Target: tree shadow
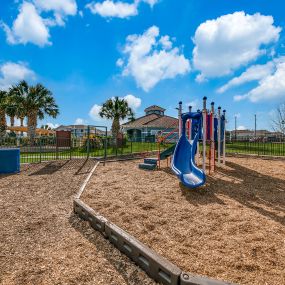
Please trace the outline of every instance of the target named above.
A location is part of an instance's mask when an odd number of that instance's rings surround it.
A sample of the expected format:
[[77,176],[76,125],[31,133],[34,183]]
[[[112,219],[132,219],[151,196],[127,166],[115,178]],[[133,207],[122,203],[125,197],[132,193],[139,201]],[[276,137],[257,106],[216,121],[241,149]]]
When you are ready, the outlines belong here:
[[59,161],[61,162],[53,161],[55,162],[44,163],[44,165],[38,163],[39,169],[30,174],[29,175],[29,176],[38,175],[51,175],[58,171],[68,163],[68,161]]
[[190,203],[196,204],[215,203],[225,204],[224,202],[217,197],[217,195],[226,196],[251,209],[254,210],[263,216],[273,220],[285,226],[285,181],[281,179],[266,175],[232,162],[228,162],[226,168],[219,168],[215,174],[207,177],[207,181],[205,186],[198,189],[188,189],[182,185],[180,188],[182,193]]
[[[76,214],[72,213],[69,218],[69,222],[72,227],[78,232],[87,240],[94,245],[97,251],[99,251],[102,255],[122,277],[128,285],[145,284],[145,280],[147,276],[144,272],[143,276],[141,273],[141,269],[137,268],[133,262],[129,258],[124,255],[116,248],[105,238],[104,238],[102,234],[94,230],[90,231],[90,226],[88,223],[88,229],[86,229],[86,225],[83,224],[88,222],[81,220]],[[133,269],[130,274],[130,267],[133,267]],[[120,255],[118,258],[118,254]]]
[[88,174],[91,170],[97,161],[96,160],[86,159],[70,159],[72,160],[56,161],[48,162],[33,164],[25,170],[28,174],[29,176],[38,175],[51,175],[58,171],[69,170],[75,170],[74,174],[77,175]]

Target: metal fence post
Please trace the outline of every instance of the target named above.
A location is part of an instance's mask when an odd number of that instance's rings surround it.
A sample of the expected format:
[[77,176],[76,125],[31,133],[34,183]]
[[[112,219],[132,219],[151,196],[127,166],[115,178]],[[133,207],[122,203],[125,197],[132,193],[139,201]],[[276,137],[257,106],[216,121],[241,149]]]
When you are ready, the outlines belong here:
[[72,150],[73,142],[71,136],[70,138],[70,161],[72,158]]
[[40,164],[42,161],[42,138],[41,136],[39,140],[40,148]]
[[105,131],[105,135],[104,150],[104,166],[106,161],[107,155],[107,127],[106,127]]
[[59,158],[58,147],[58,139],[59,138],[55,137],[56,149],[56,160],[60,159]]
[[90,154],[90,127],[88,124],[87,131],[87,158],[89,158]]
[[131,155],[133,152],[132,139],[132,137],[130,141],[131,143]]

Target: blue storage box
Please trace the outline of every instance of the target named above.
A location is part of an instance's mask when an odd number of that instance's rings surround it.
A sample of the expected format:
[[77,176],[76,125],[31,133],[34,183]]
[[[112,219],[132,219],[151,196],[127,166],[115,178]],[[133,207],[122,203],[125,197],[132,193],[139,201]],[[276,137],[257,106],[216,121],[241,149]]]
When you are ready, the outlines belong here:
[[16,173],[20,172],[20,149],[0,149],[0,174],[3,174]]

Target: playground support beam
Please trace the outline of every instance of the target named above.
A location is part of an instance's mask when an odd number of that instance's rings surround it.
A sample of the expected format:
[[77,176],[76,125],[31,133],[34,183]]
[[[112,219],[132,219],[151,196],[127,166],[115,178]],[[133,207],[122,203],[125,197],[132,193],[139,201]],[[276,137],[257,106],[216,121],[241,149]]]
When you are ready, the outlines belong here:
[[179,125],[179,138],[181,137],[182,125],[182,117],[181,119],[182,111],[182,103],[180,100],[179,105],[178,111]]
[[211,112],[210,116],[211,120],[210,122],[211,126],[210,131],[211,129],[210,140],[210,144],[211,142],[210,149],[210,172],[213,167],[213,172],[215,169],[215,141],[214,132],[215,134],[214,125],[214,117],[215,115],[214,102],[211,102]]
[[223,142],[223,165],[225,165],[226,161],[226,110],[223,110],[224,120],[224,127]]
[[218,110],[218,130],[217,134],[218,138],[218,166],[220,166],[221,158],[221,108],[219,105]]
[[[190,142],[192,138],[192,122],[190,118],[188,121],[188,128],[189,134],[188,134]],[[189,106],[189,113],[193,112],[192,111],[192,106]]]
[[203,120],[203,158],[202,162],[203,166],[203,170],[205,173],[206,169],[206,151],[207,129],[207,111],[206,107],[207,101],[207,97],[204,97],[203,100],[203,108],[202,112]]

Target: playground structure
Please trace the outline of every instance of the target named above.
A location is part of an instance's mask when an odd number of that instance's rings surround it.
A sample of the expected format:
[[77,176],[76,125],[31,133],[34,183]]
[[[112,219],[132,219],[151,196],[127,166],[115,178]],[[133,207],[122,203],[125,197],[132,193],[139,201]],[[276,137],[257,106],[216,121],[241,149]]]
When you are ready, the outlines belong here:
[[[143,169],[153,170],[160,167],[160,161],[166,159],[168,165],[168,159],[171,158],[171,167],[173,171],[184,185],[189,188],[196,188],[205,184],[206,180],[206,164],[208,158],[209,170],[209,174],[215,171],[216,159],[218,168],[221,164],[225,165],[226,161],[226,145],[225,141],[226,137],[226,109],[221,114],[221,107],[218,107],[217,112],[215,112],[214,102],[212,102],[210,110],[207,109],[207,97],[203,97],[203,110],[192,111],[192,106],[189,106],[188,112],[182,113],[182,102],[179,102],[178,113],[179,123],[179,127],[173,131],[168,133],[162,132],[157,136],[158,148],[158,158],[145,158],[143,163],[138,166]],[[165,150],[161,152],[161,145],[166,143],[173,144]],[[198,168],[200,158],[202,158],[202,169]],[[200,153],[200,143],[203,148]]]
[[[276,246],[281,245],[279,235],[283,242],[282,227],[278,228],[281,234],[277,235],[276,221],[282,221],[281,210],[269,228],[268,217],[263,220],[264,226],[260,226],[260,215],[266,212],[261,210],[256,217],[252,214],[259,208],[252,208],[250,203],[263,204],[268,208],[267,199],[272,207],[272,212],[277,211],[274,207],[277,195],[283,195],[278,194],[284,185],[281,181],[276,180],[269,184],[268,176],[261,177],[259,173],[246,169],[236,168],[233,158],[229,158],[227,167],[220,169],[218,173],[208,179],[206,196],[192,191],[187,191],[177,183],[175,177],[163,171],[152,172],[143,172],[136,168],[138,161],[121,162],[116,169],[115,162],[107,163],[102,171],[109,174],[108,181],[99,167],[90,184],[91,193],[86,192],[80,197],[88,181],[95,172],[95,168],[89,173],[90,168],[85,170],[89,174],[74,201],[74,212],[87,221],[123,253],[128,256],[152,278],[164,284],[185,285],[229,285],[230,283],[198,275],[202,272],[190,267],[197,262],[201,265],[208,262],[207,277],[230,280],[244,284],[266,284],[257,278],[263,270],[262,263],[271,264],[271,271],[276,275],[268,274],[267,280],[271,280],[272,276],[277,279],[275,251],[272,251],[272,262],[264,256],[259,259],[260,265],[250,268],[250,263],[255,265],[257,261],[253,255],[249,261],[240,259],[241,252],[233,249],[236,241],[235,236],[241,243],[240,250],[245,247],[243,254],[259,248],[258,255],[266,252],[268,234],[271,241],[275,238]],[[183,159],[190,154],[203,164],[203,112],[181,113],[181,132],[179,142],[172,146],[172,165],[177,157],[177,168],[180,162],[179,153]],[[29,171],[12,177],[3,176],[4,182],[8,179],[15,179],[23,188],[28,190],[27,181],[31,181],[30,194],[32,199],[39,199],[32,190],[37,189],[33,183],[38,178],[38,188],[44,187],[42,180],[46,174],[53,175],[53,186],[57,185],[56,192],[66,193],[69,189],[68,179],[62,180],[66,173],[74,174],[74,170],[67,169],[75,162],[70,163],[68,167],[65,163],[55,162],[52,164],[35,165]],[[74,244],[73,252],[77,263],[79,255],[81,264],[87,264],[84,270],[90,270],[89,275],[99,277],[94,269],[94,262],[99,263],[102,256],[102,244],[95,246],[90,252],[90,241],[87,246],[81,246],[80,250],[86,250],[87,254],[79,254],[77,240],[84,239],[85,235],[72,237]],[[214,122],[214,128],[209,132],[206,127],[207,134],[214,132],[214,159],[218,159],[218,121]],[[212,142],[206,135],[206,166],[210,165],[211,151],[210,147]],[[15,196],[17,201],[21,191],[10,192],[8,183],[4,183],[9,191],[5,191],[6,195]],[[58,198],[58,207],[46,207],[56,209],[54,216],[58,216],[58,209],[62,210],[62,193]],[[241,238],[247,235],[250,227],[259,237],[246,239]],[[86,228],[86,223],[79,224],[75,217],[71,216],[72,225],[76,221],[78,229]],[[259,163],[264,170],[268,171],[267,160],[263,166],[259,160],[251,168],[256,169]],[[221,140],[220,163],[224,163],[223,158],[223,140]],[[118,262],[121,258],[116,251],[112,259]],[[175,134],[168,134],[168,141],[173,143]],[[64,147],[65,139],[57,141],[59,147]],[[38,220],[37,211],[33,211],[35,224]],[[107,275],[100,267],[102,277],[111,275],[109,270]],[[275,165],[274,171],[283,167],[281,163]],[[68,195],[67,210],[70,211],[70,197]],[[172,247],[179,253],[178,259],[172,251]],[[268,266],[267,264],[262,277],[267,276]],[[200,157],[195,149],[200,144]],[[53,220],[45,211],[46,220]],[[226,272],[235,272],[235,279]],[[260,244],[260,235],[264,237],[262,247]],[[240,161],[240,165],[245,166],[246,159]],[[103,251],[108,253],[113,250],[108,247]],[[100,254],[95,258],[97,248],[100,248]],[[161,167],[165,166],[167,159],[163,159]],[[39,205],[29,201],[27,206]],[[248,212],[248,216],[239,208],[244,205],[243,210]],[[62,252],[66,255],[66,247],[62,246]],[[22,198],[27,196],[26,191],[22,191]],[[267,188],[273,189],[273,194],[268,193]],[[235,255],[235,258],[229,259],[223,257]],[[75,177],[82,172],[80,165],[80,171],[76,171]],[[206,171],[198,168],[202,176]],[[220,273],[216,277],[213,267]],[[279,282],[272,280],[272,284],[284,284]],[[196,164],[192,168],[194,174],[199,177],[194,168]],[[221,229],[219,225],[231,225]],[[218,119],[219,110],[213,119]],[[64,236],[71,235],[70,229]],[[98,196],[98,192],[103,193],[103,197]],[[279,268],[284,268],[279,260]],[[30,246],[31,237],[26,243]],[[178,149],[180,139],[181,153]],[[222,181],[221,175],[227,177]],[[253,187],[245,187],[251,183]],[[6,213],[10,211],[8,204]],[[272,200],[266,195],[272,195]],[[230,207],[224,207],[230,202]],[[61,213],[66,217],[66,211]],[[247,283],[243,282],[249,276]],[[64,217],[60,221],[67,221]],[[233,211],[235,215],[234,220],[232,215]],[[93,195],[96,189],[96,197]],[[129,199],[135,199],[131,203]]]

